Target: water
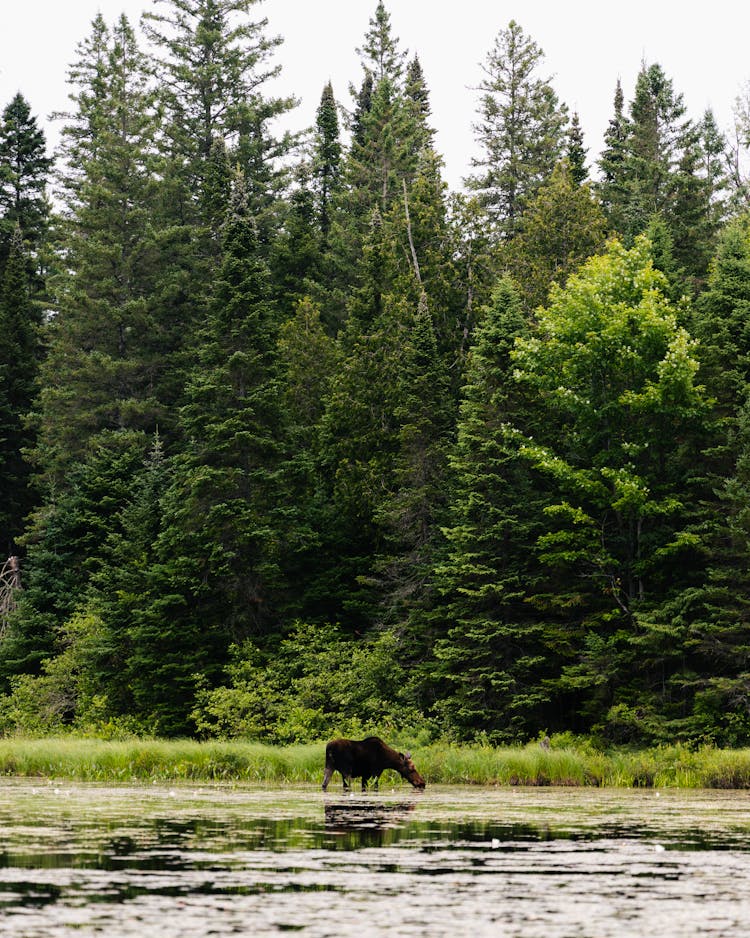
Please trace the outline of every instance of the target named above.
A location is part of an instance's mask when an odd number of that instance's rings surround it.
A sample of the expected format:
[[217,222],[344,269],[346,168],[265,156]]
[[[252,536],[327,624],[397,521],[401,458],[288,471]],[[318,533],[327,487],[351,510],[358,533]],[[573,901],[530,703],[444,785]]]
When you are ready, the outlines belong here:
[[268,789],[224,786],[120,787],[0,779],[0,934],[14,938],[55,938],[59,936],[205,936],[298,934],[312,938],[380,935],[415,936],[512,936],[516,938],[607,938],[611,936],[740,936],[750,933],[750,794],[706,792],[430,787],[422,794],[403,786],[366,794],[317,791],[313,786]]

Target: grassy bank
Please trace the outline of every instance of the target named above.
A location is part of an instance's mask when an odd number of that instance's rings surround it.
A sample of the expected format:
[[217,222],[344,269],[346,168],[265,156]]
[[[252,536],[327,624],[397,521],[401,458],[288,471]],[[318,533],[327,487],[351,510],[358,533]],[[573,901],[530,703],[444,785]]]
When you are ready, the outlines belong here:
[[[194,780],[257,783],[321,783],[325,745],[321,744],[278,747],[254,743],[147,740],[110,741],[67,737],[43,739],[0,738],[0,775],[58,778],[105,782]],[[598,751],[586,746],[543,749],[537,742],[523,747],[456,746],[433,744],[415,750],[412,757],[430,784],[534,785],[711,788],[750,788],[750,750],[691,749],[679,746],[637,751]]]

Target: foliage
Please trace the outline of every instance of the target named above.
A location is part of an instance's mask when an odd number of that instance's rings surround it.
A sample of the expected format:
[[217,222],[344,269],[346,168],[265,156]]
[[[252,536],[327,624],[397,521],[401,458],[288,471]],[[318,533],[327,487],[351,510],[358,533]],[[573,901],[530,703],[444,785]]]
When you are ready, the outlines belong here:
[[[98,14],[72,60],[52,207],[46,194],[52,164],[29,103],[18,93],[0,119],[0,537],[22,579],[0,597],[0,726],[3,732],[252,736],[256,740],[292,741],[375,731],[435,743],[430,771],[449,779],[643,783],[699,773],[685,748],[603,765],[592,743],[581,761],[558,733],[590,734],[597,743],[747,745],[749,704],[750,288],[747,187],[711,112],[694,121],[661,65],[642,63],[629,104],[619,82],[595,177],[588,181],[588,142],[542,72],[543,52],[515,21],[499,32],[483,66],[470,194],[449,192],[434,127],[428,77],[416,52],[402,50],[386,4],[377,0],[359,51],[362,67],[347,111],[327,83],[309,133],[291,132],[293,100],[272,94],[281,39],[269,33],[255,0],[155,0],[143,19],[149,53],[124,15],[110,25]],[[289,768],[281,757],[224,750],[216,756],[181,755],[183,776],[310,777],[309,752]],[[116,772],[161,772],[158,752],[139,751]],[[745,769],[718,760],[714,782],[742,782]],[[456,755],[445,740],[471,740],[476,746]],[[553,749],[520,744],[550,732]]]
[[419,724],[419,714],[405,704],[402,691],[404,673],[398,663],[396,638],[387,632],[364,642],[346,635],[339,627],[297,623],[270,656],[251,642],[235,648],[233,661],[227,668],[228,685],[199,691],[193,718],[201,736],[238,737],[281,743],[306,742],[336,735],[364,736],[376,725],[389,735]]

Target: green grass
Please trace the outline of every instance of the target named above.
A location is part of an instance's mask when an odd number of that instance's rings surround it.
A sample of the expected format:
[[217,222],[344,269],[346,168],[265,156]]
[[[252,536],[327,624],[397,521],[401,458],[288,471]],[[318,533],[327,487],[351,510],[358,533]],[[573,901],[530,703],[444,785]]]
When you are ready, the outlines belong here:
[[[615,750],[601,752],[586,744],[558,746],[544,750],[538,743],[505,747],[448,745],[436,743],[413,749],[413,759],[429,784],[528,785],[708,788],[750,788],[750,751],[675,746],[636,751]],[[212,742],[152,740],[111,741],[72,737],[36,739],[0,738],[0,775],[74,779],[87,781],[112,782],[189,780],[258,783],[321,783],[324,757],[324,743],[281,747],[240,741]]]

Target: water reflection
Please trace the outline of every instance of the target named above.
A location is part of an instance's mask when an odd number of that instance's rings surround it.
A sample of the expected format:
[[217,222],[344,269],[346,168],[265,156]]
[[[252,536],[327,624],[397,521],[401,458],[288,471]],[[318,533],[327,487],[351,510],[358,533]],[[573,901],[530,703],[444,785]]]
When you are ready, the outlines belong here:
[[324,808],[324,836],[318,845],[332,849],[356,850],[366,847],[379,847],[401,842],[403,833],[403,827],[416,807],[416,801],[390,803],[382,802],[348,801],[325,803]]
[[574,934],[590,938],[614,938],[654,932],[666,935],[700,934],[704,925],[714,935],[734,938],[750,929],[750,799],[746,793],[664,793],[662,797],[631,792],[445,789],[337,796],[301,787],[284,791],[222,788],[129,790],[77,785],[60,792],[29,784],[0,782],[0,909],[3,938],[67,938],[110,932],[119,936],[273,935],[293,929],[313,938],[352,933],[432,936],[512,934],[521,938],[554,938]]

